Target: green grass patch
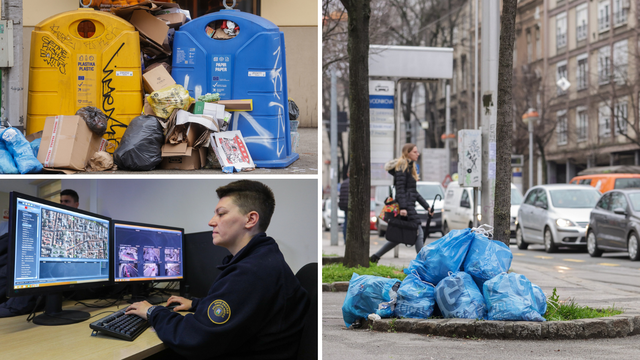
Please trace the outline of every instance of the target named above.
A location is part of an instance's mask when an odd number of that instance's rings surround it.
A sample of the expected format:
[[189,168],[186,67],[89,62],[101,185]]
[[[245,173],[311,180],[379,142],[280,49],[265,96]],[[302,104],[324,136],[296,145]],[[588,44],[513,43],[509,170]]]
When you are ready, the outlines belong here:
[[575,303],[574,299],[560,300],[555,288],[554,288],[551,296],[547,300],[547,311],[543,317],[548,321],[566,321],[580,319],[606,317],[622,314],[622,310],[614,307],[614,305],[608,308],[600,309],[591,308],[587,306],[582,306]]
[[401,268],[390,266],[380,265],[373,263],[371,263],[369,268],[361,267],[356,267],[352,268],[346,267],[342,264],[331,264],[323,266],[322,273],[322,283],[329,283],[341,281],[349,281],[351,278],[354,272],[360,275],[371,275],[390,278],[394,278],[402,281],[406,276],[403,272]]

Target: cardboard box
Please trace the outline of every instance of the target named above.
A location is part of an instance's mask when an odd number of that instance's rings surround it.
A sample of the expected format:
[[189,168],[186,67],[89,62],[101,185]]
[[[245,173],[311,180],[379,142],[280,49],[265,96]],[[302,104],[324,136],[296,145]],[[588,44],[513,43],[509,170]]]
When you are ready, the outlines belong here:
[[196,170],[205,166],[207,159],[207,149],[205,148],[194,149],[191,147],[187,147],[183,153],[175,156],[165,156],[165,152],[163,150],[163,158],[160,164],[160,169],[171,170]]
[[147,93],[151,93],[172,85],[177,84],[168,72],[163,66],[157,66],[143,75],[143,81],[145,90]]
[[219,121],[224,119],[225,111],[225,106],[221,104],[217,103],[209,103],[200,101],[196,101],[193,112],[195,114],[200,114],[210,116],[215,119]]
[[186,15],[180,12],[176,13],[169,13],[157,15],[156,13],[156,17],[164,21],[167,26],[171,28],[177,29],[178,28],[186,22]]
[[[207,154],[208,142],[209,136],[212,131],[217,131],[217,125],[212,118],[204,116],[196,116],[185,111],[181,110],[176,113],[175,119],[175,123],[165,137],[165,143],[161,148],[163,160],[160,165],[160,169],[194,170],[205,166],[207,159]],[[185,127],[187,128],[186,134],[184,142],[173,144],[169,142],[172,137],[172,132]]]
[[224,105],[227,111],[252,111],[253,109],[252,99],[247,99],[245,100],[221,100],[216,103],[223,105]]
[[237,171],[249,171],[255,169],[255,165],[250,155],[243,137],[239,130],[216,133],[211,134],[211,145],[224,172],[226,167],[233,167]]
[[135,27],[140,33],[159,45],[162,45],[166,39],[169,28],[163,20],[157,18],[144,10],[135,10],[131,15],[129,22],[135,26]]
[[94,153],[98,151],[103,150],[106,145],[106,140],[91,131],[83,119],[79,116],[74,115],[72,116],[54,116],[46,118],[42,136],[41,143],[38,155],[38,160],[43,164],[45,168],[62,168],[78,170],[84,170],[87,163]]

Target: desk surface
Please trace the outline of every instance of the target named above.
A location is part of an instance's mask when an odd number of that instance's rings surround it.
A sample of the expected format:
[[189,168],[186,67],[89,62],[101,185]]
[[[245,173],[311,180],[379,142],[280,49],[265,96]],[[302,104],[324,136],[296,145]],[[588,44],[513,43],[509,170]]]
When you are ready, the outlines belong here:
[[[9,359],[129,359],[142,359],[165,349],[165,345],[160,341],[153,329],[149,328],[132,342],[104,335],[100,333],[96,336],[91,336],[92,331],[89,326],[92,322],[109,315],[105,313],[91,318],[83,322],[69,325],[53,326],[36,325],[26,321],[27,315],[0,319],[0,337],[2,344],[2,358]],[[129,305],[125,302],[121,302],[121,305],[102,309],[90,308],[70,302],[65,302],[62,307],[66,310],[79,310],[88,312],[93,316],[104,311],[116,311]],[[87,300],[83,303],[92,304],[93,300]]]

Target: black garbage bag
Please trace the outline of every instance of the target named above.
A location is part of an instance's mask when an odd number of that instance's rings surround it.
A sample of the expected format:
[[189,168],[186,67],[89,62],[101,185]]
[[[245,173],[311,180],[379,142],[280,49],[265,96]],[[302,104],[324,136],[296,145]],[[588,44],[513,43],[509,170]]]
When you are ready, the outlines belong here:
[[142,115],[133,119],[127,128],[123,136],[120,144],[114,153],[114,161],[119,168],[127,170],[142,171],[146,171],[154,169],[162,160],[161,153],[161,148],[164,142],[163,129],[156,117],[147,115]]
[[290,99],[288,100],[289,108],[289,116],[290,120],[297,120],[299,116],[299,109],[296,104],[292,99]]
[[99,109],[95,107],[88,106],[80,109],[75,114],[79,116],[84,120],[91,131],[98,135],[103,136],[107,129],[108,120],[106,115]]

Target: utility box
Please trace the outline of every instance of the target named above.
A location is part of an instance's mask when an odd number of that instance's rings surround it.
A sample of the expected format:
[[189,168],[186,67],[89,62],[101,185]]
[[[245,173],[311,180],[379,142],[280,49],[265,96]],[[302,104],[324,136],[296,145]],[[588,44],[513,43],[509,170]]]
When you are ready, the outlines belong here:
[[13,67],[14,63],[13,40],[13,20],[0,20],[0,68],[7,67]]
[[[458,182],[461,186],[468,187],[481,187],[482,173],[482,151],[481,130],[458,130]],[[494,178],[495,176],[495,168],[494,170]]]
[[272,168],[285,167],[300,157],[291,148],[286,67],[286,57],[284,35],[275,24],[261,17],[236,10],[223,10],[194,19],[179,28],[174,35],[172,76],[177,83],[183,85],[196,100],[200,94],[218,93],[221,100],[236,100],[253,99],[253,109],[249,111],[235,111],[230,122],[229,130],[239,130],[242,134],[256,166]]
[[29,88],[27,118],[27,135],[43,130],[46,116],[74,115],[78,109],[88,106],[93,106],[102,110],[108,117],[107,131],[103,138],[117,146],[131,120],[140,114],[143,104],[143,96],[139,34],[130,23],[112,14],[91,9],[80,9],[59,14],[48,18],[37,24],[32,33],[29,78]]

